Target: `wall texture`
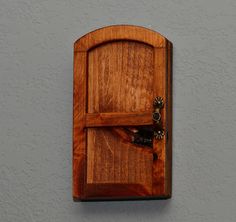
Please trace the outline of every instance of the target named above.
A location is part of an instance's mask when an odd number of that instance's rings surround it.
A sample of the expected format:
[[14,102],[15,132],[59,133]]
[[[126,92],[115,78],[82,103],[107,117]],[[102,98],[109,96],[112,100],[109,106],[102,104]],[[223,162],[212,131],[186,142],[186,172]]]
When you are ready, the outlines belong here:
[[[71,222],[84,221],[108,222],[125,221],[131,222],[152,221],[175,222],[234,222],[236,217],[236,78],[236,0],[230,0],[144,0],[140,1],[132,0],[86,0],[0,0],[0,222],[38,222],[42,221]],[[71,168],[72,126],[73,42],[82,35],[96,28],[113,24],[131,24],[145,26],[160,32],[174,43],[173,79],[174,104],[173,155],[173,199],[165,201],[158,201],[74,203],[71,196]]]

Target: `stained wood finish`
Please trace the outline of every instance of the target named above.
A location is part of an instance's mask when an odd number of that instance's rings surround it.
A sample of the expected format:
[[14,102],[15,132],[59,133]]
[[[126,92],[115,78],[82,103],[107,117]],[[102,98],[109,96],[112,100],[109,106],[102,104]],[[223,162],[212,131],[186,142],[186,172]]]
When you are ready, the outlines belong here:
[[76,41],[74,45],[74,51],[80,52],[82,51],[86,52],[92,48],[102,44],[107,43],[111,41],[129,40],[133,40],[138,42],[142,42],[147,44],[153,47],[165,47],[166,41],[167,39],[158,33],[152,30],[142,27],[138,26],[124,25],[115,25],[113,26],[109,26],[104,28],[98,29],[85,35]]
[[151,125],[153,124],[152,117],[152,113],[150,112],[144,113],[140,112],[136,112],[128,113],[130,112],[126,112],[122,113],[90,113],[86,114],[85,118],[86,118],[85,122],[85,126],[88,127],[95,127],[114,126],[134,126],[147,125]]
[[[166,38],[155,32],[141,27],[121,25],[106,27],[87,34],[75,42],[74,71],[74,110],[73,163],[73,198],[82,200],[105,199],[160,198],[168,198],[171,194],[171,117],[172,113],[171,106],[171,44]],[[131,127],[131,131],[136,130],[135,126],[152,125],[153,100],[157,96],[161,96],[165,101],[164,107],[161,111],[163,125],[168,135],[161,141],[154,140],[152,148],[131,143],[133,138],[126,134],[126,127]]]

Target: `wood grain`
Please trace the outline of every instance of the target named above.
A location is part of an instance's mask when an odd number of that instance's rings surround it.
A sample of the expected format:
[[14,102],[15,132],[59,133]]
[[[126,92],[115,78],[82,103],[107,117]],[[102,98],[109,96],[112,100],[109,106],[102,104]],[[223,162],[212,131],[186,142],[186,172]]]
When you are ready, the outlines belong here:
[[116,41],[101,45],[89,51],[88,56],[88,113],[111,112],[152,112],[153,92],[153,55],[153,48],[146,44],[130,41]]
[[[154,49],[155,55],[154,54],[155,66],[155,70],[153,74],[154,76],[154,94],[162,97],[164,102],[164,106],[161,110],[161,118],[162,124],[164,127],[165,135],[166,133],[166,124],[165,126],[166,120],[166,74],[167,68],[166,63],[167,65],[166,56],[166,48],[156,48]],[[156,159],[153,163],[153,184],[152,195],[155,196],[159,196],[164,194],[165,188],[165,174],[166,146],[166,134],[162,140],[154,140],[153,151],[157,156],[157,161]]]
[[84,130],[85,125],[84,118],[86,111],[86,89],[87,81],[86,74],[87,60],[87,56],[85,52],[75,52],[74,55],[74,92],[73,103],[74,101],[73,108],[73,196],[76,200],[76,198],[83,198],[84,194],[84,183],[86,176],[86,133]]
[[[74,73],[73,150],[73,195],[75,200],[80,200],[149,198],[167,198],[171,196],[171,169],[172,153],[171,149],[172,105],[172,79],[171,75],[172,59],[172,44],[160,34],[146,28],[126,25],[117,25],[99,29],[87,34],[74,43]],[[152,125],[153,100],[157,96],[161,96],[164,100],[164,106],[161,110],[162,122],[166,134],[163,140],[154,140],[152,148],[132,143],[132,138],[125,132],[126,126],[138,127],[144,125]],[[158,158],[154,158],[156,154]]]
[[106,183],[99,184],[101,183],[97,183],[95,184],[88,184],[86,187],[86,191],[87,195],[86,200],[94,200],[101,199],[98,197],[103,197],[103,200],[112,200],[117,199],[115,200],[124,199],[130,199],[130,197],[136,197],[135,199],[142,197],[142,198],[150,196],[150,191],[146,190],[145,187],[139,184],[135,184],[127,183],[128,184],[122,183],[113,183],[115,184],[110,183],[106,184]]
[[[89,52],[88,57],[88,113],[95,113],[97,119],[90,122],[96,126],[103,124],[116,126],[125,125],[133,125],[152,124],[152,120],[151,115],[153,92],[152,93],[153,52],[152,48],[146,44],[128,41],[116,41],[95,48]],[[151,195],[152,187],[152,155],[144,149],[139,149],[130,143],[123,143],[120,138],[111,133],[111,129],[102,128],[98,129],[88,129],[88,147],[87,183],[122,183],[141,184]],[[113,114],[105,114],[101,112],[113,112]],[[142,112],[150,110],[147,114]],[[102,114],[97,116],[97,112]]]
[[85,122],[85,126],[88,127],[117,126],[130,126],[149,125],[153,125],[152,114],[151,112],[135,112],[127,113],[129,112],[119,113],[115,112],[113,113],[90,113],[86,114],[85,118],[86,118]]
[[104,44],[110,41],[130,40],[135,41],[142,42],[151,46],[156,47],[165,47],[165,37],[164,37],[160,34],[152,30],[142,27],[138,26],[126,25],[112,25],[114,26],[109,26],[104,28],[98,29],[87,34],[82,37],[75,42],[74,47],[74,51],[86,51],[86,52],[95,47],[99,45]]
[[112,130],[100,128],[95,130],[94,129],[90,130],[90,136],[93,136],[93,140],[88,140],[88,166],[87,183],[93,184],[96,183],[129,183],[145,185],[151,194],[152,170],[152,152],[148,149],[137,148],[134,144],[130,143],[126,143],[113,133]]

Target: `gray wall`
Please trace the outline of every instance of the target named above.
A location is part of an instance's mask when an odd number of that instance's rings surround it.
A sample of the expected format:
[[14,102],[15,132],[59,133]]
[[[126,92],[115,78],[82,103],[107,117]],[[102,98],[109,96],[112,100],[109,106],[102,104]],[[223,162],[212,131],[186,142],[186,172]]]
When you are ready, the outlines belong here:
[[[0,222],[72,221],[95,222],[137,221],[194,222],[228,222],[235,221],[236,215],[236,76],[236,0],[230,0],[144,0],[140,1],[130,0],[90,0],[86,1],[68,0],[0,0]],[[174,102],[173,141],[173,199],[165,201],[154,201],[74,203],[71,196],[71,168],[72,124],[73,42],[85,33],[102,26],[125,23],[144,26],[160,32],[174,43],[173,81]]]

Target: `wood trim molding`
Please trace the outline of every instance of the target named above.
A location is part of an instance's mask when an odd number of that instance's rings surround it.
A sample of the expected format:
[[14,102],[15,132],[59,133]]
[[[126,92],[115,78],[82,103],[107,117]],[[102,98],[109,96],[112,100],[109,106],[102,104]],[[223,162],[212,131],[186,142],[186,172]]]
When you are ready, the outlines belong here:
[[151,112],[145,113],[137,113],[133,112],[135,113],[91,113],[86,114],[85,127],[94,127],[113,126],[130,126],[149,125],[153,125],[152,114]]
[[106,42],[122,40],[129,40],[142,42],[150,45],[157,48],[160,47],[166,47],[166,38],[164,37],[160,34],[152,30],[142,27],[138,26],[126,25],[115,25],[113,26],[109,26],[98,29],[87,34],[83,36],[75,42],[74,47],[74,51],[89,51],[90,49]]

